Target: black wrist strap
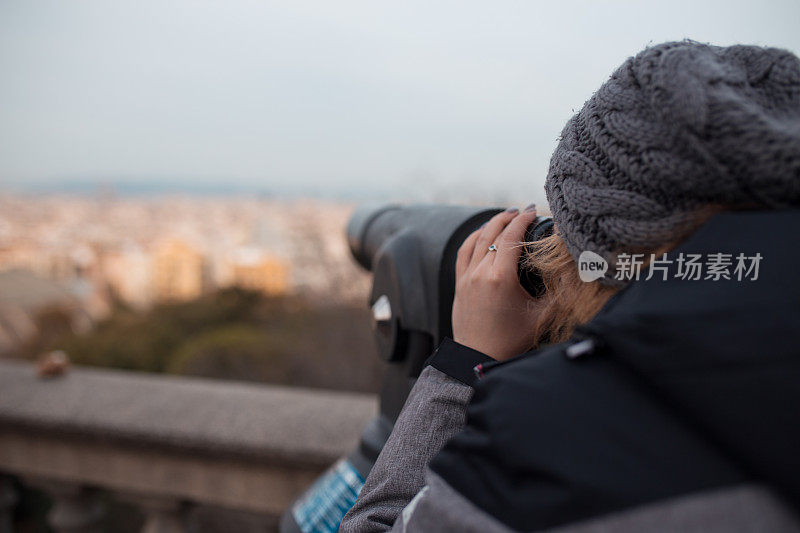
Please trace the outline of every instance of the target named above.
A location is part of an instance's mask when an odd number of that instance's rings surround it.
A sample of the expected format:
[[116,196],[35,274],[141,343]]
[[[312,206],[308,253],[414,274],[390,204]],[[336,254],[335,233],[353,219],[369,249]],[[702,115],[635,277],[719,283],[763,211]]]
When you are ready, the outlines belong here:
[[478,365],[490,362],[494,360],[481,352],[460,344],[449,338],[445,338],[427,361],[427,364],[468,386],[473,387],[477,378],[474,368]]

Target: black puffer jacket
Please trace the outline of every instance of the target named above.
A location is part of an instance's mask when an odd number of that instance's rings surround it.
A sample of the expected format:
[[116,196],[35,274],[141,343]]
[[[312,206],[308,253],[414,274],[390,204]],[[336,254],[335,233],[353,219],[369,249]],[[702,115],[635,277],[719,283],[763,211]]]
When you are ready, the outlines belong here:
[[588,338],[594,349],[574,359],[567,356],[563,344],[488,367],[467,410],[467,424],[431,462],[431,469],[471,503],[514,529],[529,530],[549,527],[708,489],[757,481],[775,489],[796,509],[800,507],[800,223],[800,211],[727,213],[713,218],[668,257],[674,261],[681,254],[731,254],[734,269],[737,255],[761,256],[757,280],[675,280],[675,262],[666,282],[657,273],[652,279],[636,282],[613,298],[593,321],[579,330],[576,340]]

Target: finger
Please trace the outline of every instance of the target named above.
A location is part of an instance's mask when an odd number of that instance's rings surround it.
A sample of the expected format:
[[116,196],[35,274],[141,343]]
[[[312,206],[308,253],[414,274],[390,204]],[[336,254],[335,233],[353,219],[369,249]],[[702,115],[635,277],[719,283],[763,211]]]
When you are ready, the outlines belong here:
[[523,248],[522,244],[524,240],[526,231],[529,226],[535,219],[537,215],[535,206],[532,204],[510,223],[505,228],[501,235],[498,238],[498,251],[494,260],[493,264],[495,268],[516,270]]
[[519,210],[515,208],[511,208],[492,217],[483,229],[475,244],[472,256],[472,262],[477,262],[484,258],[487,253],[495,253],[488,251],[490,245],[495,244],[497,238],[508,224],[512,220],[519,214]]
[[470,263],[472,257],[476,242],[482,231],[482,227],[470,233],[460,247],[457,254],[456,269],[456,274],[457,278],[463,275]]

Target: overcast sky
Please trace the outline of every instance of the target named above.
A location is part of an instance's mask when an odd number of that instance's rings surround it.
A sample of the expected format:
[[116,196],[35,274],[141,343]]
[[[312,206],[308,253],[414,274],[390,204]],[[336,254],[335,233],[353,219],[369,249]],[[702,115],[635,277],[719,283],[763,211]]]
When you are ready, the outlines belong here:
[[165,184],[180,187],[233,186],[325,194],[365,187],[403,195],[449,190],[502,191],[512,196],[543,200],[542,186],[550,155],[563,124],[623,60],[649,44],[687,37],[716,44],[751,43],[777,46],[800,52],[800,1],[771,1],[527,1],[300,2],[164,0],[76,0],[72,1],[0,0],[0,181],[7,186],[56,186],[76,182]]

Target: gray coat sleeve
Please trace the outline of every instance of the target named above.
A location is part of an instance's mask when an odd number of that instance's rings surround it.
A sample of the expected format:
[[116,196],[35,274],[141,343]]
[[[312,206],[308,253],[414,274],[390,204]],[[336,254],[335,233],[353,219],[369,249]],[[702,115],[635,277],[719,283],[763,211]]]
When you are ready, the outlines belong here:
[[422,488],[425,482],[425,471],[430,460],[464,424],[466,408],[474,389],[430,366],[424,369],[412,390],[389,438],[365,482],[357,502],[344,518],[340,527],[340,532],[349,533],[380,532],[389,531],[404,508]]

